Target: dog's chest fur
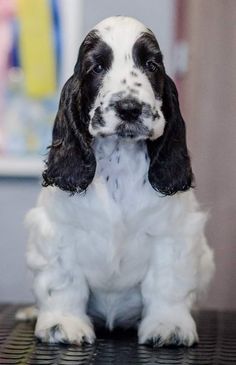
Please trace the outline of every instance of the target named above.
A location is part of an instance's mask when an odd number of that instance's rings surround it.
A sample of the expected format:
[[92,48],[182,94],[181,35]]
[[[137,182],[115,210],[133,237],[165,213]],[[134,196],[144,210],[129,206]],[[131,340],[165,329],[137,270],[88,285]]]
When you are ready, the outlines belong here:
[[[129,323],[129,322],[137,319],[142,309],[140,290],[140,284],[148,268],[152,243],[148,234],[147,217],[144,212],[148,207],[150,203],[149,199],[153,193],[148,182],[147,176],[149,160],[147,156],[145,143],[122,142],[116,138],[111,137],[98,139],[93,145],[97,162],[96,176],[87,197],[92,199],[97,211],[92,214],[90,243],[88,239],[86,258],[82,264],[91,289],[91,294],[89,304],[89,313],[97,318],[101,317],[106,318],[108,327],[112,327],[114,321]],[[93,217],[95,219],[93,228]]]
[[[97,212],[93,214],[96,221],[94,223],[95,230],[91,221],[91,229],[99,242],[98,246],[95,237],[91,244],[94,248],[92,261],[94,265],[88,265],[87,259],[84,266],[92,286],[97,287],[102,287],[107,290],[113,290],[118,288],[123,289],[133,286],[141,280],[147,265],[150,251],[146,243],[148,237],[145,224],[145,217],[142,217],[144,209],[148,207],[149,202],[148,195],[153,193],[148,185],[147,174],[149,161],[147,155],[144,142],[135,143],[122,141],[112,137],[99,139],[95,142],[94,147],[97,163],[96,175],[93,183],[87,193],[93,199],[95,193],[97,198],[92,201]],[[94,277],[92,272],[95,267],[96,260],[97,270],[94,270]]]
[[137,204],[140,197],[137,195],[142,191],[144,192],[147,181],[147,177],[149,161],[145,143],[141,141],[135,143],[124,141],[114,137],[110,137],[106,138],[98,138],[94,144],[94,148],[97,161],[96,175],[95,179],[100,179],[103,183],[109,197],[113,201],[123,214],[131,213],[131,215],[136,212],[129,212],[129,203]]

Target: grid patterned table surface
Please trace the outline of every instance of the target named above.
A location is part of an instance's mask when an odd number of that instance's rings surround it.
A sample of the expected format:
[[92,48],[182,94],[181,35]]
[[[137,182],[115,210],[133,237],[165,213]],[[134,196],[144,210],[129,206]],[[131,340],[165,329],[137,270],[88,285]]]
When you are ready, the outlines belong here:
[[203,365],[220,365],[229,364],[236,365],[236,312],[226,312],[206,311],[200,312],[195,314],[200,338],[200,344],[192,348],[161,348],[161,349],[138,345],[135,331],[114,331],[113,333],[105,332],[97,333],[97,342],[93,345],[87,345],[80,348],[75,346],[57,345],[47,345],[37,342],[33,335],[34,324],[29,322],[17,322],[14,318],[14,314],[19,307],[18,305],[0,305],[0,364],[55,365],[91,365],[95,364],[104,365],[111,364],[116,365],[124,365],[128,364],[137,365],[141,364],[152,365],[156,364]]

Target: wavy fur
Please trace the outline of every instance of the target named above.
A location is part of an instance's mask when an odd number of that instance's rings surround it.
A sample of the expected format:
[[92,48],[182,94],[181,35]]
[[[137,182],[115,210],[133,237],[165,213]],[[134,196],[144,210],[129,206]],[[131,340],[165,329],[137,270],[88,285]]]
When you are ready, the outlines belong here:
[[191,187],[193,176],[186,144],[185,125],[180,112],[176,87],[172,80],[166,75],[159,46],[152,33],[135,19],[124,17],[111,17],[98,24],[86,38],[81,47],[77,64],[73,75],[64,86],[53,130],[53,136],[46,168],[43,174],[44,185],[36,207],[27,214],[27,225],[30,233],[27,254],[28,264],[34,274],[34,289],[38,311],[38,316],[35,333],[42,341],[56,343],[73,343],[79,345],[83,342],[93,343],[95,339],[94,325],[102,325],[112,329],[116,326],[137,326],[139,342],[159,346],[172,344],[189,346],[198,341],[195,323],[191,315],[191,309],[199,293],[208,285],[214,270],[213,254],[206,241],[204,233],[206,215],[200,210]]

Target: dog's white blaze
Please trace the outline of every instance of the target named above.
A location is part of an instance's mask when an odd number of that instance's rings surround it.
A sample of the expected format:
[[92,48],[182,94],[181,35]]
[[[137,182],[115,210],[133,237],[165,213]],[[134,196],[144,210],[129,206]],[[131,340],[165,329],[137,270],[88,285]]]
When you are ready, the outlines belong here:
[[99,31],[102,36],[102,39],[113,49],[117,51],[122,51],[117,53],[121,55],[123,51],[131,55],[132,47],[135,42],[138,38],[142,32],[149,32],[145,25],[133,18],[129,17],[117,16],[119,17],[111,17],[104,20],[97,24],[94,28]]

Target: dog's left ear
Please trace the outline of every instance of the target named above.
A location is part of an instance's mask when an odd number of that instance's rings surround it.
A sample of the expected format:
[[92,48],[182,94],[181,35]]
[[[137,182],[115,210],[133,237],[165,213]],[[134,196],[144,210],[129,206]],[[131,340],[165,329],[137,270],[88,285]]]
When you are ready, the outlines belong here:
[[81,89],[80,88],[80,81],[76,72],[65,84],[62,91],[58,110],[54,124],[53,130],[52,141],[46,163],[46,168],[43,173],[43,186],[46,187],[50,185],[58,187],[73,194],[77,192],[81,192],[85,190],[92,181],[95,173],[96,165],[96,160],[91,145],[92,138],[88,131],[87,111],[82,112],[80,100]]
[[193,179],[193,175],[189,156],[186,143],[186,137],[185,124],[180,111],[177,90],[175,85],[169,76],[166,75],[164,85],[162,111],[166,121],[165,129],[163,135],[154,141],[148,141],[147,146],[150,159],[150,165],[148,174],[150,183],[154,189],[165,195],[172,195],[180,191],[185,191],[192,187]]

